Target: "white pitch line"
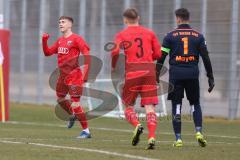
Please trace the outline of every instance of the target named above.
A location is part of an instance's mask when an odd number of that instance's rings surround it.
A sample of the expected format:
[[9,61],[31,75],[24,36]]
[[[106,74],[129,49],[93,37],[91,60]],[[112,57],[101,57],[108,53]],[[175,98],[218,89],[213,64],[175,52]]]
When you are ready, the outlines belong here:
[[[0,142],[3,141],[15,140],[13,143],[19,144],[19,142],[15,142],[17,140],[26,140],[24,141],[29,140],[41,141],[56,140],[67,140],[70,138],[13,138],[1,137],[0,140]],[[90,142],[92,141],[97,142],[95,141],[103,142],[123,142],[129,144],[129,140],[121,140],[103,139],[99,140],[101,139],[89,139],[86,141]],[[240,143],[223,142],[220,142],[216,141],[214,142],[208,142],[208,144],[217,144],[234,145],[240,145]],[[163,143],[167,144],[171,144],[174,142],[172,141],[157,141],[156,140],[157,144],[161,144]],[[197,141],[187,141],[189,142],[184,142],[184,144],[196,144],[197,146]],[[26,143],[22,142],[20,142],[20,144],[24,143],[25,145],[27,142]],[[75,140],[77,139],[73,139],[71,140]]]
[[[4,123],[14,124],[31,125],[36,126],[40,126],[57,127],[66,128],[66,126],[65,125],[51,124],[42,123],[28,122],[9,121]],[[121,132],[131,133],[133,132],[132,130],[122,129],[105,128],[93,127],[91,127],[92,129],[108,131]],[[218,135],[205,135],[208,137],[223,138],[236,139],[240,139],[240,137],[238,136],[234,136]],[[160,132],[161,134],[166,135],[173,135],[173,133],[167,132]],[[189,134],[185,133],[181,135],[185,136],[183,135],[188,136],[195,136],[195,134]]]
[[31,145],[36,146],[49,148],[62,149],[75,150],[88,152],[92,152],[108,155],[116,156],[126,158],[132,159],[145,160],[159,160],[157,159],[148,158],[146,157],[136,156],[128,154],[119,153],[117,152],[113,152],[102,150],[93,149],[85,148],[72,147],[66,146],[53,145],[49,144],[36,143],[26,142],[28,143],[20,142],[12,141],[0,140],[0,143],[11,144],[18,144]]

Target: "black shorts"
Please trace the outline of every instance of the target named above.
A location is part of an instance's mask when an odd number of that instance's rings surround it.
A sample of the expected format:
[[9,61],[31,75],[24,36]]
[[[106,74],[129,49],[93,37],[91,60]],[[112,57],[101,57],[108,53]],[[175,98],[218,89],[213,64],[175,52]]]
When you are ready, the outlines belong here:
[[182,102],[182,98],[184,98],[184,90],[185,90],[187,98],[189,101],[190,105],[199,104],[200,94],[199,79],[170,79],[169,82],[170,83],[174,86],[174,88],[172,92],[169,92],[168,96],[168,100],[171,100],[175,102],[176,103],[181,104]]

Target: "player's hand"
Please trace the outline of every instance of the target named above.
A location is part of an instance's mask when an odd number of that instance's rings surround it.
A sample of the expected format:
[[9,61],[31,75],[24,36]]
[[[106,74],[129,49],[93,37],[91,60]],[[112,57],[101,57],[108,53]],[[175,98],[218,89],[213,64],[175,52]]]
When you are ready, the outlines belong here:
[[213,89],[215,85],[214,80],[214,78],[209,78],[208,81],[209,87],[208,92],[210,93]]
[[44,33],[42,36],[43,41],[44,40],[48,40],[50,36],[48,33]]

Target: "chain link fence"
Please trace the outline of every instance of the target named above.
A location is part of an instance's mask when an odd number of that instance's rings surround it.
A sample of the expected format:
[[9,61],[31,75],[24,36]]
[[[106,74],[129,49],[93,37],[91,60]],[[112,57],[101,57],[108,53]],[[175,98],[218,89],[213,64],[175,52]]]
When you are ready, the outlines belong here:
[[[41,47],[41,33],[48,32],[51,36],[49,44],[52,44],[60,34],[58,31],[58,16],[65,15],[74,17],[74,31],[84,37],[91,47],[91,54],[103,60],[104,64],[97,79],[110,79],[110,62],[110,54],[104,51],[104,46],[107,42],[112,41],[115,34],[124,27],[122,20],[122,14],[123,10],[130,6],[138,9],[141,17],[141,24],[154,30],[161,42],[166,33],[170,31],[176,27],[174,16],[174,9],[181,7],[189,8],[191,15],[191,25],[205,35],[210,53],[216,82],[216,87],[211,95],[207,91],[208,85],[203,65],[200,62],[201,74],[200,78],[201,86],[201,99],[204,115],[211,116],[219,116],[232,119],[240,117],[240,92],[240,55],[239,51],[240,47],[238,39],[240,34],[239,27],[240,14],[239,9],[240,2],[237,0],[147,0],[43,0],[4,0],[4,10],[5,28],[11,29],[11,57],[10,90],[10,100],[19,102],[44,103],[55,103],[55,92],[49,87],[48,80],[51,73],[56,67],[56,57],[44,58]],[[184,108],[183,112],[189,113],[190,108],[188,102],[184,100]],[[167,109],[169,113],[171,108],[167,101]],[[167,74],[162,77],[163,80],[168,80]],[[109,81],[105,83],[100,85],[109,85]]]

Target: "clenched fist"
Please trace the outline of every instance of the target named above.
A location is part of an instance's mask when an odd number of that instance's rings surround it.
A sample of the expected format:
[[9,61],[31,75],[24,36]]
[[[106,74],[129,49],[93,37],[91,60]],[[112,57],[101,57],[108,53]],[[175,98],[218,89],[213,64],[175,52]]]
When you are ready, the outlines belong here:
[[48,40],[50,36],[48,33],[44,33],[42,36],[43,41],[44,40]]

